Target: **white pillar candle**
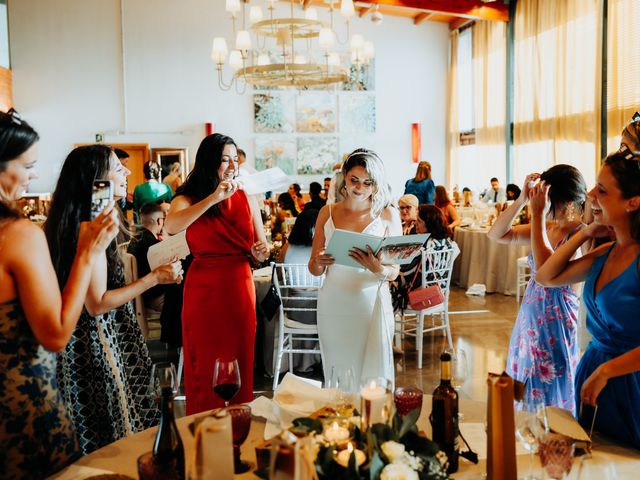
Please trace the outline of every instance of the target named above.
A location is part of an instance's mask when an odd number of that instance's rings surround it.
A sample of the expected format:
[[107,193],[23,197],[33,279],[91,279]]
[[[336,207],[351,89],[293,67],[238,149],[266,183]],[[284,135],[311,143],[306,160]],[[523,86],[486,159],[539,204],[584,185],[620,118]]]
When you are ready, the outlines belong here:
[[359,466],[365,462],[366,458],[365,454],[362,450],[356,449],[354,450],[353,446],[350,441],[348,444],[348,448],[341,451],[337,454],[336,461],[337,463],[346,468],[348,468],[350,457],[353,451],[355,455],[356,464]]
[[373,424],[378,423],[386,423],[388,414],[388,408],[387,404],[388,398],[388,391],[373,380],[361,389],[360,393],[362,401],[362,407],[363,411],[360,413],[364,416],[367,428]]

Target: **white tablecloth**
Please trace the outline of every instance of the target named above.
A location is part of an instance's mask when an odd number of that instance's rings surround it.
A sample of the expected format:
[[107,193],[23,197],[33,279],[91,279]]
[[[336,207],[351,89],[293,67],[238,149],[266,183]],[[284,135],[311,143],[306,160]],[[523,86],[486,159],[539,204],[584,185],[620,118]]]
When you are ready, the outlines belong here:
[[[142,454],[151,450],[156,431],[155,427],[104,447],[81,459],[74,464],[76,471],[79,465],[108,470],[137,478],[136,459]],[[618,479],[636,479],[640,470],[640,451],[615,445],[605,439],[595,436],[593,458],[600,463],[612,463],[615,467]],[[482,459],[482,450],[486,451],[486,446],[478,444],[481,435],[474,438],[467,436],[472,448],[481,455],[480,463],[476,466],[461,458],[458,472],[452,475],[456,479],[479,479],[486,470],[486,459]],[[242,458],[256,466],[255,447],[263,441],[265,421],[256,418],[252,422],[250,435],[241,448]],[[484,425],[486,414],[486,403],[464,399],[460,399],[460,410],[464,415],[464,423]],[[196,416],[204,414],[199,414],[178,419],[177,423],[182,438],[187,459],[192,459],[194,444],[193,437],[187,428]],[[421,414],[417,426],[431,438],[431,430],[428,418],[431,408],[431,396],[425,395]],[[517,457],[518,468],[520,475],[528,469],[529,455],[523,454]],[[575,458],[570,479],[577,478],[579,460]],[[52,477],[67,480],[74,478],[68,470],[60,475]],[[256,478],[251,471],[235,477],[237,478]],[[539,460],[536,455],[535,462],[539,473],[540,469]]]
[[488,228],[476,229],[465,227],[455,228],[454,238],[461,251],[454,265],[453,275],[452,279],[454,284],[467,288],[474,283],[485,284],[487,293],[496,292],[508,295],[515,295],[516,289],[517,259],[529,253],[529,247],[506,244],[500,244],[487,237]]

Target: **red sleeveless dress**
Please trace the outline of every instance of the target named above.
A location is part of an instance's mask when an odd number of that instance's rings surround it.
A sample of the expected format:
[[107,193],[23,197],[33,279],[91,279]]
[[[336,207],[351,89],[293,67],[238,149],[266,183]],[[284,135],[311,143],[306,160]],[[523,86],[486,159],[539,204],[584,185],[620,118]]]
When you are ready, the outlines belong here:
[[216,357],[234,357],[238,359],[241,376],[241,389],[231,402],[240,403],[253,401],[253,370],[256,323],[255,292],[249,260],[251,247],[255,236],[250,207],[245,193],[241,190],[221,203],[222,216],[212,217],[205,214],[187,228],[186,237],[193,259],[185,280],[182,317],[184,360],[184,375],[187,415],[223,406],[224,402],[213,391],[212,382],[214,365]]

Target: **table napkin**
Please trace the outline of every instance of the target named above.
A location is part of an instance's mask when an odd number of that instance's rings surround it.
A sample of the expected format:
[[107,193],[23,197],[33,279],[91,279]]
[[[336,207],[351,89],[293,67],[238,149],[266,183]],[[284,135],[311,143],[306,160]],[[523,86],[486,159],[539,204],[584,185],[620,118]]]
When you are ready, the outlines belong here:
[[265,418],[267,422],[265,427],[264,438],[269,439],[291,426],[295,418],[308,416],[315,411],[329,404],[335,396],[335,389],[322,389],[320,382],[306,379],[296,376],[288,372],[275,390],[273,400],[265,397],[259,397],[250,403],[253,415]]

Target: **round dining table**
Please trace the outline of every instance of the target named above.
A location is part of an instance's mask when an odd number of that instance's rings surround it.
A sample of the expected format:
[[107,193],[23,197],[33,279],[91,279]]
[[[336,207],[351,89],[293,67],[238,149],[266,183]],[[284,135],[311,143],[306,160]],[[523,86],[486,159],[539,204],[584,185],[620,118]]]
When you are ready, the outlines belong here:
[[[156,431],[154,427],[106,446],[82,458],[66,469],[51,478],[57,480],[79,480],[91,477],[79,476],[78,472],[82,472],[82,467],[89,467],[127,475],[137,479],[137,457],[151,450]],[[459,470],[451,477],[457,479],[481,479],[486,471],[486,436],[485,431],[486,403],[462,398],[459,402],[459,410],[463,415],[461,430],[473,450],[479,455],[480,461],[476,466],[461,457],[459,464]],[[615,467],[618,480],[638,478],[640,470],[640,451],[615,444],[594,434],[594,447],[589,463]],[[253,473],[256,467],[255,447],[264,441],[265,420],[254,416],[249,436],[241,447],[242,457],[253,465],[250,471],[233,477],[239,479],[253,479],[257,478]],[[178,419],[177,423],[184,446],[187,465],[193,456],[194,440],[188,426],[197,417],[208,414],[205,412]],[[418,426],[431,439],[431,429],[428,418],[431,407],[431,395],[425,395]],[[517,463],[520,476],[529,469],[529,455],[519,446],[517,452]],[[575,457],[570,478],[577,478],[581,457]],[[534,470],[541,474],[539,458],[535,456]]]

